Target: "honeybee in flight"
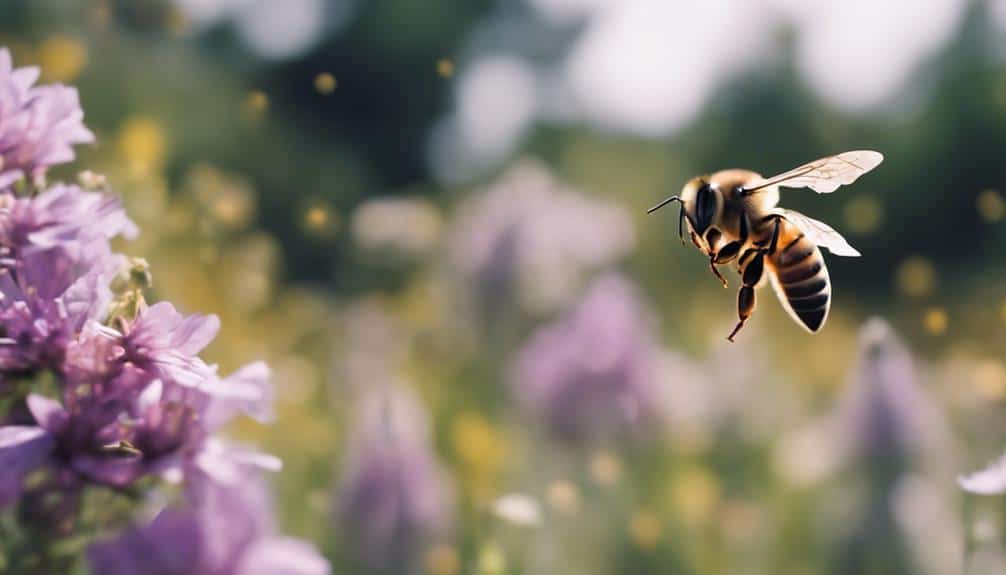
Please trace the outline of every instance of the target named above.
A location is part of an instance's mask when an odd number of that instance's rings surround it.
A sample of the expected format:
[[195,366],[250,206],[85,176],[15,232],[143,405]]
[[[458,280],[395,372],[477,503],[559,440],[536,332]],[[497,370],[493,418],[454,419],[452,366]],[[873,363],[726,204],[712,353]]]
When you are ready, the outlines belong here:
[[831,287],[827,268],[819,247],[825,247],[836,256],[860,256],[859,252],[831,227],[798,212],[778,207],[780,187],[810,189],[821,194],[831,193],[841,186],[850,184],[882,162],[884,156],[878,152],[862,150],[848,152],[816,160],[767,179],[752,171],[737,169],[725,170],[690,180],[679,195],[668,198],[650,209],[648,214],[676,200],[680,205],[678,231],[683,243],[685,222],[692,243],[708,256],[712,273],[727,287],[727,282],[716,267],[736,260],[741,282],[737,303],[739,320],[727,339],[732,342],[755,309],[755,289],[768,277],[783,307],[796,322],[814,334],[823,327],[830,309]]

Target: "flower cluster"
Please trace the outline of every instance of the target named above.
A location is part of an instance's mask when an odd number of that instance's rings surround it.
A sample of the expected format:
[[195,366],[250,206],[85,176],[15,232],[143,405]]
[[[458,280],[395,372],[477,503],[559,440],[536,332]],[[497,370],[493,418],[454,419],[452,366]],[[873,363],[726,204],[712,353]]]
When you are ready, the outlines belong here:
[[633,434],[662,418],[661,408],[660,351],[654,340],[643,306],[633,284],[617,274],[607,274],[593,280],[582,297],[570,311],[552,324],[540,328],[518,354],[508,383],[525,406],[540,417],[557,435],[574,440],[593,440]]
[[[167,301],[148,306],[142,294],[151,281],[146,262],[113,253],[109,240],[138,233],[119,202],[98,186],[47,185],[42,177],[49,166],[73,159],[73,144],[91,141],[74,89],[61,86],[32,87],[38,70],[12,68],[9,53],[0,50],[0,509],[16,508],[21,526],[33,542],[34,566],[54,571],[56,564],[45,565],[45,538],[86,535],[82,519],[88,494],[96,490],[141,497],[160,481],[183,484],[183,509],[165,509],[151,525],[94,547],[89,557],[101,573],[148,572],[130,567],[116,545],[126,545],[132,554],[147,548],[146,559],[182,554],[186,561],[164,562],[158,572],[249,573],[268,565],[283,565],[286,573],[325,573],[324,561],[309,546],[275,537],[258,496],[243,493],[263,469],[278,470],[278,459],[227,444],[213,434],[239,413],[265,422],[271,417],[268,367],[255,362],[224,378],[199,356],[221,327],[216,316],[182,315]],[[166,530],[181,536],[143,539]],[[184,546],[197,546],[202,552],[192,554]],[[281,562],[291,560],[302,569]]]

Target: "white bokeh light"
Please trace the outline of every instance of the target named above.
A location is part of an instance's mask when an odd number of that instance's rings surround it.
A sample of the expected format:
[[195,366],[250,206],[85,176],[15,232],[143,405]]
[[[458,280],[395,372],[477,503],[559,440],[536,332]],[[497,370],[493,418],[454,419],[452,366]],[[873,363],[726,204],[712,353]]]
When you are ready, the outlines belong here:
[[433,170],[442,181],[458,182],[474,176],[497,163],[514,149],[536,116],[538,108],[538,84],[533,70],[522,60],[507,56],[494,55],[482,58],[473,63],[462,76],[458,85],[456,99],[457,105],[454,116],[443,121],[435,128],[431,142],[431,161]]
[[568,63],[568,78],[578,105],[586,118],[602,126],[651,135],[662,135],[680,129],[696,117],[714,89],[727,74],[760,54],[767,46],[764,22],[755,3],[745,0],[728,0],[720,2],[668,2],[661,0],[623,0],[603,6],[594,14],[586,31],[575,47]]
[[300,55],[315,45],[321,37],[324,30],[325,0],[255,0],[252,5],[238,13],[236,23],[241,37],[248,45],[263,57],[273,59],[287,59]]
[[842,2],[809,2],[800,10],[791,12],[798,21],[798,62],[801,73],[823,98],[840,107],[854,111],[866,110],[883,104],[904,88],[909,77],[927,58],[932,56],[947,43],[959,27],[965,6],[964,0],[927,0],[924,8],[912,0],[888,0],[882,3],[871,0],[846,0]]

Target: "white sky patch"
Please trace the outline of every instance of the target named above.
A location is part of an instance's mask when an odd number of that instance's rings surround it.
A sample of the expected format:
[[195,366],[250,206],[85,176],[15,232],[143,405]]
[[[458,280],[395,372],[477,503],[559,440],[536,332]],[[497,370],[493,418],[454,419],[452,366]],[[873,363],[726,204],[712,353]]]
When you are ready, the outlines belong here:
[[538,105],[538,84],[533,70],[522,59],[506,56],[492,55],[476,60],[461,77],[457,89],[455,114],[437,124],[432,137],[430,156],[433,169],[442,181],[457,182],[475,176],[498,163],[514,150],[537,115]]
[[276,60],[288,59],[301,55],[314,46],[321,38],[324,27],[325,6],[323,0],[256,0],[253,5],[237,14],[236,22],[240,35],[247,45],[263,57]]
[[692,122],[723,78],[760,53],[767,44],[757,4],[744,0],[727,0],[715,2],[669,2],[662,0],[620,0],[597,11],[570,56],[567,66],[567,78],[576,102],[587,119],[601,126],[648,135],[662,135],[676,131]]
[[912,73],[927,59],[943,48],[959,28],[965,7],[965,0],[928,0],[923,7],[913,0],[890,0],[883,2],[868,0],[846,0],[842,2],[824,2],[815,0],[790,13],[798,20],[798,63],[800,71],[814,89],[826,100],[842,108],[853,111],[864,111],[884,103],[903,89]]

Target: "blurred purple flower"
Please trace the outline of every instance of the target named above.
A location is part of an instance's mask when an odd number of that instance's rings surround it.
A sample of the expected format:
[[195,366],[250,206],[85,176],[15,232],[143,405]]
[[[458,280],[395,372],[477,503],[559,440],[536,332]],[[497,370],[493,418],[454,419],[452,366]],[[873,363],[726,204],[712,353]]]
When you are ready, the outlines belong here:
[[886,322],[874,317],[861,329],[860,350],[852,383],[839,415],[840,437],[844,438],[847,455],[881,461],[887,461],[919,455],[923,449],[935,447],[946,442],[946,425],[941,413],[919,384],[911,355]]
[[510,385],[524,405],[543,419],[553,431],[564,438],[577,440],[631,434],[659,418],[661,401],[660,380],[661,367],[659,350],[653,341],[651,327],[635,287],[622,277],[612,274],[595,279],[584,295],[569,312],[553,323],[539,329],[519,353],[509,379]]
[[42,175],[48,166],[72,161],[74,157],[73,145],[92,142],[95,136],[83,125],[83,114],[76,89],[61,85],[33,86],[39,75],[39,70],[35,67],[14,69],[8,49],[0,49],[0,188],[6,188],[20,178]]
[[233,482],[221,483],[202,476],[188,486],[186,504],[180,508],[163,510],[150,524],[130,530],[113,539],[93,544],[88,551],[89,564],[94,572],[110,575],[132,575],[142,573],[170,575],[328,575],[328,563],[311,544],[301,540],[278,535],[265,483],[254,469],[243,468]]
[[398,392],[388,396],[372,397],[362,408],[351,442],[339,490],[337,517],[349,539],[355,544],[353,548],[358,557],[373,568],[395,568],[414,563],[416,554],[427,539],[443,532],[449,527],[452,510],[450,487],[429,443],[429,432],[425,418],[418,405],[410,396]]
[[589,272],[611,264],[633,249],[635,241],[634,229],[628,215],[621,207],[588,196],[555,180],[546,167],[536,161],[523,161],[507,172],[495,183],[467,203],[462,209],[452,234],[451,255],[455,264],[470,281],[485,305],[500,306],[500,298],[511,298],[535,312],[552,309],[578,288],[583,277]]

